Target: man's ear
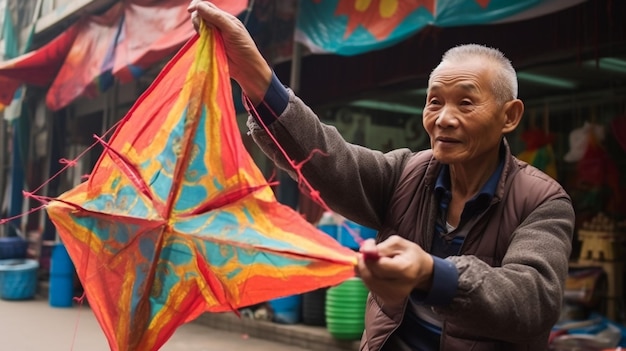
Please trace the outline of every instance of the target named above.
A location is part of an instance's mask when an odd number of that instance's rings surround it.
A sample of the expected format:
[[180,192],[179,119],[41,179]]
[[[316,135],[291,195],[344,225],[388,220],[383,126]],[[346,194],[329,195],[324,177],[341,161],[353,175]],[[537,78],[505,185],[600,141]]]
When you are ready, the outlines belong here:
[[505,121],[502,131],[504,135],[505,134],[511,132],[516,129],[520,122],[523,115],[524,109],[524,105],[522,101],[518,99],[514,99],[505,103],[504,107]]

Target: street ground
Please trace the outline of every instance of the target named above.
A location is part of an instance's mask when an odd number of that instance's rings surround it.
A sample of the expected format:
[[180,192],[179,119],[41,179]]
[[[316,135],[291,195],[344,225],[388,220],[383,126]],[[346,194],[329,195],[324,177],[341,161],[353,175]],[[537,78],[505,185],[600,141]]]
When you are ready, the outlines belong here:
[[[105,351],[110,350],[108,344],[89,306],[76,306],[69,308],[59,308],[51,307],[46,299],[37,298],[33,300],[17,301],[9,301],[0,299],[0,351]],[[302,348],[248,337],[247,335],[217,330],[199,324],[191,323],[180,327],[172,337],[160,350],[165,351],[272,351],[308,351]]]

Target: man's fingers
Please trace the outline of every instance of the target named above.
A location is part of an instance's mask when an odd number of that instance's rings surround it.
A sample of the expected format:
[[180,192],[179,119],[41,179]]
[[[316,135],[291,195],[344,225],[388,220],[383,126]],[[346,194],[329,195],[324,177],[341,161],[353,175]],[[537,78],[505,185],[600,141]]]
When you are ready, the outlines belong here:
[[193,10],[195,11],[191,12],[191,16],[192,24],[196,32],[198,32],[200,27],[200,19],[199,19],[197,11]]
[[187,8],[188,12],[192,12],[196,10],[196,6],[203,0],[192,0]]
[[367,259],[362,255],[359,259],[355,268],[355,270],[356,276],[361,278],[365,281],[368,281],[372,279],[372,273],[366,263]]
[[368,275],[380,278],[388,278],[379,272],[384,272],[388,269],[389,261],[392,260],[396,253],[393,243],[388,243],[387,240],[381,243],[377,244],[374,239],[366,239],[360,246],[359,251],[362,255],[362,270],[367,270]]

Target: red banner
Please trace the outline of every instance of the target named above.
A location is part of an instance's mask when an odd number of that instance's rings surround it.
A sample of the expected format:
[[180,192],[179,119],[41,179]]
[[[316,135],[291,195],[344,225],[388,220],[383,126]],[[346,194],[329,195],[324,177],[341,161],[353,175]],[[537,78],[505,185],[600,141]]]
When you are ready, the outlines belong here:
[[[187,8],[190,0],[135,0],[127,2],[119,2],[101,15],[86,17],[75,24],[57,38],[40,49],[6,62],[0,64],[0,104],[7,105],[12,99],[16,89],[22,84],[45,86],[51,84],[46,99],[48,107],[54,111],[66,106],[79,96],[93,96],[107,89],[116,77],[125,83],[139,76],[147,69],[159,61],[171,55],[193,36],[194,31]],[[240,14],[247,6],[248,0],[219,0],[212,2],[234,14]]]
[[26,54],[0,64],[0,104],[7,106],[11,102],[18,87],[24,83],[37,86],[46,86],[51,83],[62,65],[78,33],[77,26],[72,26],[48,44],[38,50]]

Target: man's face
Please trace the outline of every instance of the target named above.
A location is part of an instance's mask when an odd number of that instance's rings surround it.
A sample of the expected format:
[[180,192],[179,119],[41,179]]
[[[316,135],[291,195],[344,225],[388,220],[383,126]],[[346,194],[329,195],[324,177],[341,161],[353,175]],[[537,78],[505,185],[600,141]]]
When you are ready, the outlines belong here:
[[506,118],[503,106],[499,103],[494,95],[491,80],[494,76],[488,60],[473,59],[459,64],[455,64],[447,62],[440,65],[433,71],[430,81],[423,116],[423,124],[430,137],[434,157],[443,163],[452,164],[473,164],[497,154]]

